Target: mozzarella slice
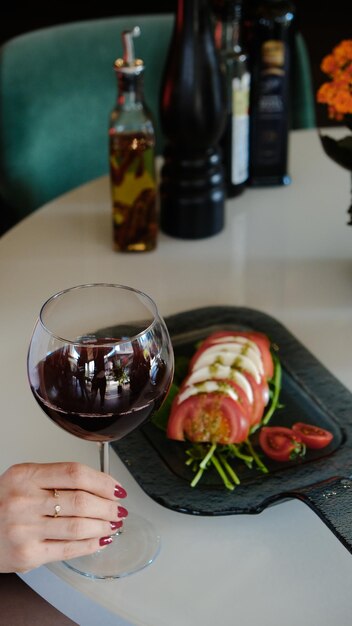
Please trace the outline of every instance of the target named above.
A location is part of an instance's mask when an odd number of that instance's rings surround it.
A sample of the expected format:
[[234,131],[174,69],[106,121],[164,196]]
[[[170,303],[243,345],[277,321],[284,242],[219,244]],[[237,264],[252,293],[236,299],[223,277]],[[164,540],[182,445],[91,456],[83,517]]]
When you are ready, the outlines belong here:
[[212,346],[200,353],[199,357],[192,366],[192,370],[200,368],[204,366],[210,365],[215,362],[225,365],[232,365],[239,355],[243,356],[251,360],[261,376],[264,376],[264,366],[260,355],[247,344],[235,343],[229,343]]
[[[251,359],[244,355],[240,353],[231,356],[234,356],[230,361],[229,367],[234,370],[236,369],[243,370],[251,374],[257,383],[260,384],[262,377],[261,373]],[[215,369],[219,366],[221,367],[223,364],[218,362],[216,356],[214,356],[214,361],[209,366],[211,370]],[[196,371],[196,367],[192,367],[192,371]],[[224,364],[226,368],[227,364]]]
[[215,338],[217,339],[212,340],[212,344],[237,343],[247,344],[261,357],[261,352],[256,342],[246,337],[239,335],[230,335],[226,336]]
[[187,380],[186,387],[209,380],[225,380],[227,379],[232,380],[242,388],[251,404],[253,404],[254,399],[251,385],[245,376],[238,370],[233,369],[229,366],[219,365],[213,365],[192,372]]
[[238,401],[239,397],[235,390],[229,385],[222,383],[217,382],[213,380],[209,380],[207,381],[186,387],[178,394],[178,405],[189,397],[203,393],[212,393],[220,391],[225,394],[232,398],[233,400]]

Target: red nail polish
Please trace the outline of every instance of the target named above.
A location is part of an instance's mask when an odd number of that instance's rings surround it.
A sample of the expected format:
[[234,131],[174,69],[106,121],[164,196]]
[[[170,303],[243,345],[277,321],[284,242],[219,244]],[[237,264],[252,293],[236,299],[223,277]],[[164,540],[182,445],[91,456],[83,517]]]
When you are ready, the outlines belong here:
[[123,525],[123,521],[113,521],[109,523],[111,524],[110,525],[112,530],[116,530],[120,529]]
[[112,537],[108,536],[107,537],[103,537],[99,539],[99,544],[100,546],[104,546],[108,545],[113,541]]
[[114,496],[118,498],[125,498],[127,495],[127,493],[125,489],[119,485],[116,485],[115,488],[114,492]]
[[126,508],[121,506],[118,506],[117,509],[118,517],[126,518],[128,516],[128,512]]

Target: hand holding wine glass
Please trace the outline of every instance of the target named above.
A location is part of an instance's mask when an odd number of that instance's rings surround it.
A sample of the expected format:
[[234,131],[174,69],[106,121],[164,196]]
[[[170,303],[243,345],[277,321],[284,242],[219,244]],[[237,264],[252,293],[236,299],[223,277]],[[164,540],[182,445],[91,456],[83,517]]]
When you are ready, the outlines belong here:
[[[42,307],[31,339],[28,357],[28,375],[34,397],[48,417],[67,431],[81,438],[97,442],[100,448],[101,470],[108,472],[109,442],[120,439],[142,424],[163,403],[173,377],[173,353],[169,334],[153,300],[144,293],[123,285],[91,284],[71,288],[54,295]],[[108,549],[87,557],[65,561],[68,566],[80,573],[93,578],[113,578],[123,576],[138,570],[152,562],[159,549],[159,538],[150,522],[130,513],[122,531],[118,529],[115,537]]]
[[0,476],[0,573],[27,571],[49,562],[91,554],[109,543],[111,532],[121,528],[128,513],[122,503],[127,494],[121,485],[110,476],[78,463],[61,462],[63,463],[24,463],[12,466]]

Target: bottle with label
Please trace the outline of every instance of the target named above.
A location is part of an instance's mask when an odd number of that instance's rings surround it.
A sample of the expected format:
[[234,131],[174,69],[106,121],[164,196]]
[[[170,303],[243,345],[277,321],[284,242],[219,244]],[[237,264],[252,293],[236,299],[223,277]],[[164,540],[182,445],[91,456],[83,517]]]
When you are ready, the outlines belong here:
[[140,252],[153,250],[156,246],[158,229],[157,200],[157,187],[155,165],[155,131],[151,115],[143,99],[143,83],[144,65],[142,60],[135,58],[133,39],[141,34],[138,26],[122,33],[123,47],[123,57],[116,60],[114,65],[118,80],[118,99],[110,117],[109,140],[110,174],[113,218],[113,237],[115,250],[127,252]]
[[267,185],[290,184],[290,179],[287,169],[288,150],[290,90],[293,53],[293,41],[295,22],[295,8],[291,0],[260,0],[256,3],[249,20],[251,71],[250,128],[250,173],[249,184],[254,185]]
[[215,28],[216,41],[222,57],[225,69],[227,86],[227,120],[224,134],[220,142],[223,152],[223,156],[227,197],[235,197],[244,191],[249,173],[249,105],[250,83],[249,61],[247,53],[243,46],[242,25],[242,10],[243,0],[224,0],[219,12],[215,10],[215,14],[218,18]]
[[208,0],[178,0],[174,28],[162,79],[160,109],[162,130],[165,137],[164,164],[161,173],[160,198],[161,207],[160,222],[162,230],[171,236],[188,239],[197,239],[211,236],[221,231],[224,225],[225,188],[221,152],[219,146],[225,123],[225,109],[226,103],[225,78],[220,66],[220,56],[215,46],[213,24]]

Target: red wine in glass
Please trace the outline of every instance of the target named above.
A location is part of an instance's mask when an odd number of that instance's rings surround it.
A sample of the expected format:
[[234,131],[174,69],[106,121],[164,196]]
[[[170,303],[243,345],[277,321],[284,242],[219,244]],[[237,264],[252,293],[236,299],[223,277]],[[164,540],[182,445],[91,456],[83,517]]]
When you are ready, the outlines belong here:
[[87,440],[101,442],[120,439],[139,426],[162,404],[168,388],[170,376],[166,364],[156,355],[145,355],[140,347],[122,354],[114,349],[114,340],[106,338],[102,341],[109,345],[101,345],[101,339],[97,347],[80,345],[63,347],[46,356],[37,366],[34,377],[36,384],[31,386],[35,398],[46,414],[57,424],[72,434]]

